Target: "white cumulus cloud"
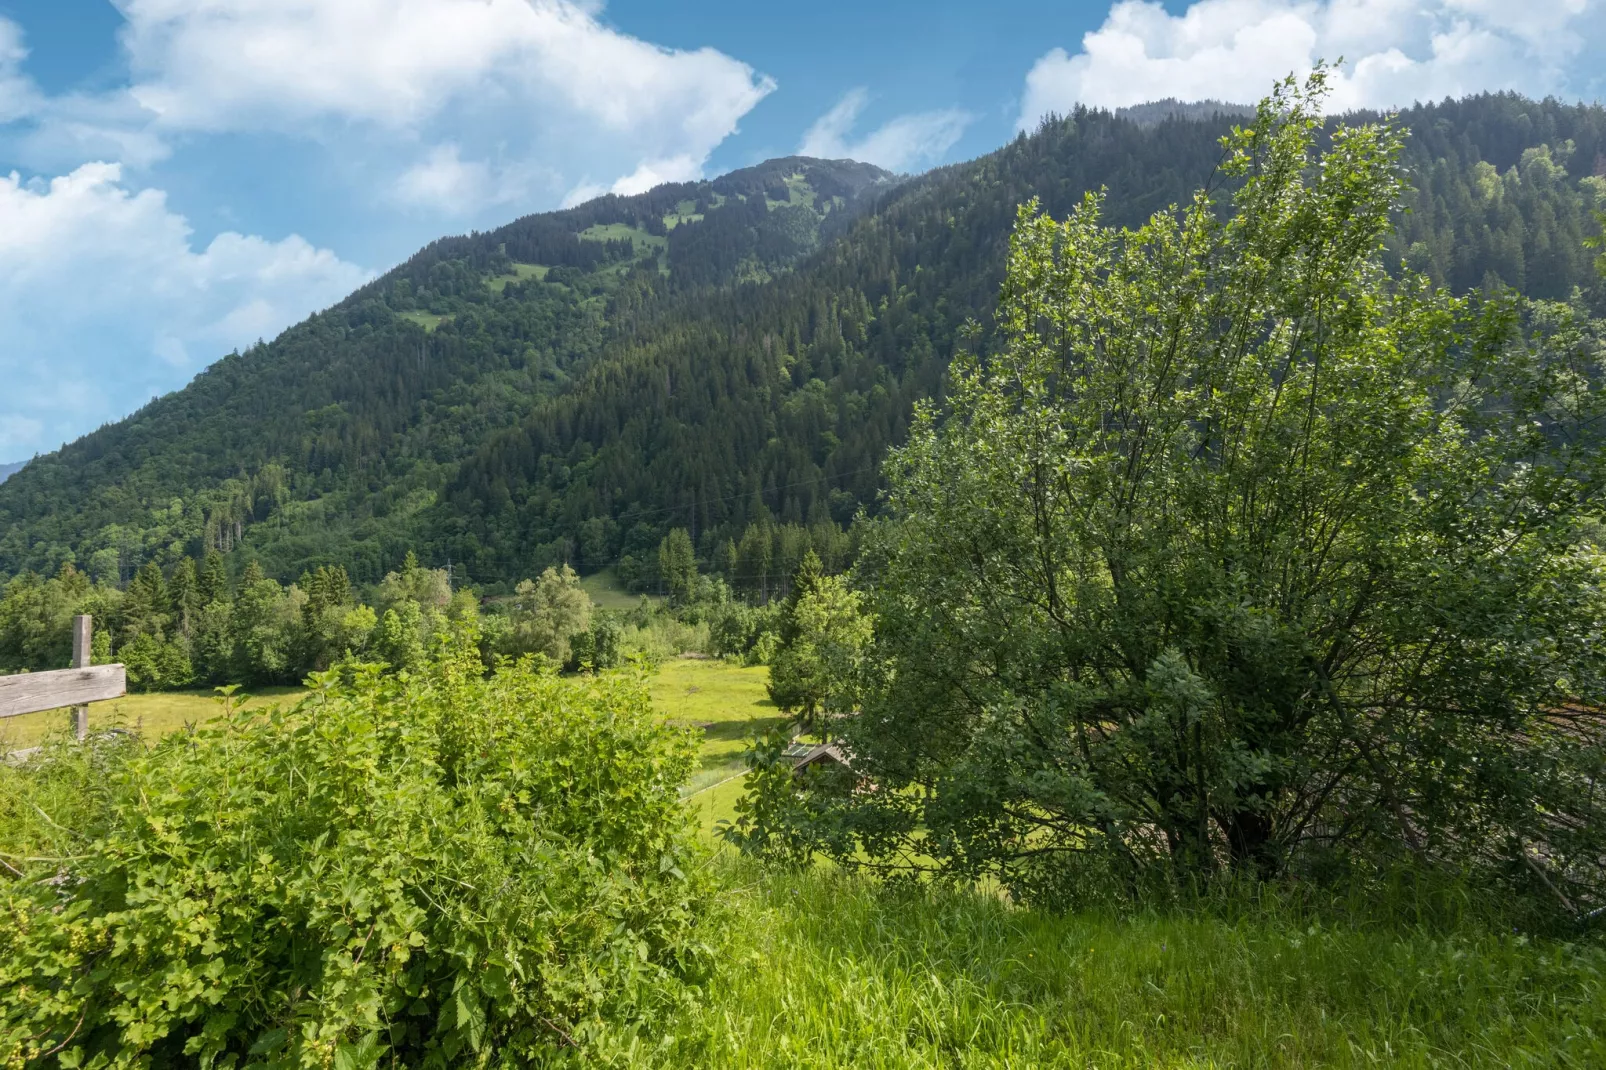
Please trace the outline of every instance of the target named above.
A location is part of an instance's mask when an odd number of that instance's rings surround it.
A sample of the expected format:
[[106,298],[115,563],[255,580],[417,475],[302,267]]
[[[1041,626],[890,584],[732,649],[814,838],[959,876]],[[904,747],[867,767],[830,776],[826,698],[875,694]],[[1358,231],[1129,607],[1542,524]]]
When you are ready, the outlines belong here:
[[203,248],[195,248],[189,223],[170,209],[162,191],[128,189],[119,164],[89,163],[45,183],[0,176],[0,334],[7,342],[0,350],[0,449],[13,456],[51,447],[181,384],[222,353],[269,336],[344,296],[371,275],[295,235],[276,241],[233,233],[221,233]]
[[1119,107],[1168,97],[1254,103],[1282,76],[1306,72],[1319,60],[1346,62],[1333,81],[1333,109],[1399,105],[1486,90],[1512,89],[1536,95],[1587,92],[1597,76],[1586,65],[1600,38],[1600,0],[1258,0],[1198,0],[1175,16],[1153,0],[1120,0],[1099,28],[1085,35],[1076,55],[1057,47],[1039,59],[1027,76],[1018,125],[1027,129],[1049,112],[1065,113],[1078,105]]
[[[320,181],[344,185],[356,203],[398,207],[452,229],[492,225],[520,212],[548,208],[566,193],[637,192],[660,182],[699,177],[711,153],[776,85],[750,66],[711,48],[669,49],[629,35],[601,21],[601,0],[112,0],[125,19],[118,36],[129,78],[121,87],[59,95],[44,93],[26,73],[27,47],[20,27],[0,16],[0,154],[38,179],[0,174],[0,403],[0,457],[70,438],[175,386],[222,352],[272,334],[358,286],[369,274],[296,236],[275,240],[231,232],[197,245],[184,212],[168,204],[160,174],[180,153],[205,155],[226,136],[253,152],[284,141],[292,161],[271,180],[296,183],[312,167]],[[228,205],[191,204],[194,218],[227,218]]]
[[671,50],[622,33],[597,19],[600,5],[548,0],[119,0],[127,24],[122,38],[134,77],[129,92],[162,131],[224,132],[265,130],[337,140],[354,128],[372,144],[420,142],[449,147],[456,157],[431,156],[400,179],[398,193],[416,200],[439,199],[443,182],[454,199],[476,196],[490,204],[531,179],[516,174],[519,159],[537,180],[563,188],[558,160],[578,160],[589,173],[612,168],[620,189],[639,189],[646,176],[697,177],[708,156],[775,85],[748,65],[713,49]]
[[869,99],[868,91],[857,87],[846,94],[806,132],[798,151],[802,155],[829,159],[847,158],[869,163],[894,171],[902,171],[938,161],[960,138],[973,117],[962,110],[949,109],[907,114],[896,117],[863,137],[855,139],[852,134]]
[[400,176],[394,188],[395,200],[406,206],[427,209],[447,217],[466,215],[478,208],[521,203],[536,195],[542,179],[547,186],[561,180],[553,172],[524,164],[508,165],[487,160],[464,159],[461,147],[453,142],[436,146]]

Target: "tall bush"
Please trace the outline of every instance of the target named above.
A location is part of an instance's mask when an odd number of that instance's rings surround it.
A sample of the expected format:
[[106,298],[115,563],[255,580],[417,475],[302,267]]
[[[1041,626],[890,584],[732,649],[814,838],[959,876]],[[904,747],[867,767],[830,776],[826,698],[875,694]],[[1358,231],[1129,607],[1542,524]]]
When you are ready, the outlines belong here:
[[[28,826],[32,840],[9,851],[0,894],[8,921],[0,927],[0,1061],[16,1066],[49,1058],[64,1066],[530,1066],[586,1058],[639,1029],[681,998],[683,980],[699,966],[694,840],[676,793],[693,763],[693,743],[652,714],[640,679],[617,675],[567,680],[527,667],[509,668],[482,680],[471,648],[404,682],[362,667],[319,676],[305,702],[264,716],[232,715],[216,726],[129,750],[103,772],[105,801],[90,815],[63,813],[60,821]],[[82,777],[81,761],[46,762],[0,770],[0,801],[32,815],[64,798],[55,779]],[[57,858],[41,855],[39,828],[66,834]]]
[[1131,233],[1102,226],[1097,195],[1061,223],[1021,210],[1002,296],[1000,349],[956,364],[947,419],[928,406],[889,465],[889,519],[872,533],[862,562],[877,595],[878,649],[862,715],[842,723],[863,790],[843,799],[847,857],[929,858],[958,873],[996,872],[1026,896],[1071,897],[1085,875],[1204,881],[1225,870],[1265,877],[1375,861],[1380,854],[1480,867],[1554,890],[1571,906],[1600,893],[1606,829],[1598,783],[1606,689],[1606,572],[1591,533],[1606,468],[1598,329],[1568,307],[1450,296],[1411,274],[1391,279],[1378,260],[1402,187],[1399,129],[1390,122],[1323,130],[1321,71],[1304,88],[1288,82],[1225,142],[1222,173],[1234,187],[1229,216],[1215,187]]

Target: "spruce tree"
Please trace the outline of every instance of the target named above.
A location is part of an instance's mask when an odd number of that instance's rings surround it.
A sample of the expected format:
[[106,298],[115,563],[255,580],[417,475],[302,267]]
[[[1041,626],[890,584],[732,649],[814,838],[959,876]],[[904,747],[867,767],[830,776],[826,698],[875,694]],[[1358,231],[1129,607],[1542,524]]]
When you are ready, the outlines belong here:
[[227,569],[222,554],[215,550],[209,550],[206,555],[200,578],[200,593],[202,605],[227,601],[229,597]]
[[195,614],[202,604],[194,560],[185,556],[174,569],[168,583],[168,593],[175,623],[180,633],[187,638],[192,634]]

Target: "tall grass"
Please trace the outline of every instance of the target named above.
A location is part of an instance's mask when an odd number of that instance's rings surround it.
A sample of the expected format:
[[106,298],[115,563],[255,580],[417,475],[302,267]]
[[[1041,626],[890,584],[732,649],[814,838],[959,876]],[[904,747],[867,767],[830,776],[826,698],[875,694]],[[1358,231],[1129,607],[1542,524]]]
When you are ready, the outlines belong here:
[[1321,907],[1275,897],[1124,915],[1095,913],[1053,917],[1017,909],[982,894],[925,890],[889,891],[839,872],[784,873],[726,861],[729,887],[719,925],[719,964],[700,1008],[690,1012],[673,1042],[671,1062],[710,1067],[1339,1067],[1606,1066],[1606,952],[1598,946],[1532,938],[1500,926],[1497,914],[1471,901],[1459,916],[1408,902],[1366,916],[1344,903]]

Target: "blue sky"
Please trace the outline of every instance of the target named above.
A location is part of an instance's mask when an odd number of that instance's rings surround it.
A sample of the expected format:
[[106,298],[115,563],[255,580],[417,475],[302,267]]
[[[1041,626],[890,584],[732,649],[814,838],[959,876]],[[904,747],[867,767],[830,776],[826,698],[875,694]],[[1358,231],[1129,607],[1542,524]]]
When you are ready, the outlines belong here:
[[988,152],[1045,112],[1087,104],[1113,107],[1166,96],[1253,101],[1279,75],[1343,55],[1335,106],[1381,106],[1501,87],[1588,100],[1600,95],[1606,0],[1125,0],[1090,3],[1037,0],[766,3],[744,0],[83,0],[0,0],[0,382],[0,462],[47,450],[182,384],[219,355],[275,334],[441,235],[490,226],[607,191],[636,192],[660,181],[708,176],[789,152],[862,158],[904,172]]

